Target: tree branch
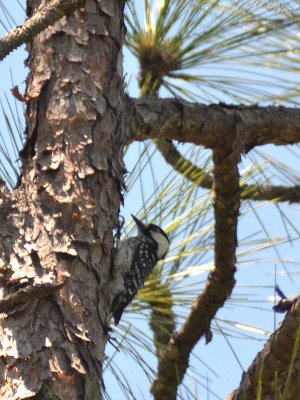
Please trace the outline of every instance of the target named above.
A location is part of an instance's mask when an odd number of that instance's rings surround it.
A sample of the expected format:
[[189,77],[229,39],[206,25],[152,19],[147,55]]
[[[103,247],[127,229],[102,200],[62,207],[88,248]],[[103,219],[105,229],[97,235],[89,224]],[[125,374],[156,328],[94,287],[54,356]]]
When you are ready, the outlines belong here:
[[0,41],[0,60],[2,60],[13,50],[21,45],[30,41],[38,34],[46,28],[51,25],[64,16],[70,15],[72,13],[77,9],[84,6],[85,2],[84,0],[53,0],[48,4],[37,10],[37,12],[21,26],[15,28],[5,35]]
[[[213,177],[203,169],[199,167],[181,155],[174,144],[169,140],[163,140],[155,139],[155,144],[163,156],[166,162],[170,164],[175,170],[191,181],[197,184],[197,186],[208,189],[212,189],[213,185]],[[290,203],[300,202],[300,186],[296,185],[290,187],[274,185],[263,185],[255,184],[251,185],[245,184],[241,186],[241,199],[245,200],[247,199],[261,201],[266,200],[270,200],[278,202],[284,202],[286,201]]]
[[192,182],[196,183],[198,187],[199,186],[206,189],[211,189],[213,185],[213,177],[209,174],[203,169],[194,164],[189,160],[182,156],[170,139],[168,140],[155,139],[154,141],[158,149],[163,156],[166,162],[172,166],[176,171]]
[[197,144],[213,149],[229,139],[238,136],[239,144],[244,154],[250,151],[253,147],[268,144],[283,145],[300,143],[300,114],[299,109],[270,106],[265,107],[240,105],[234,106],[222,104],[207,105],[192,103],[177,99],[143,99],[132,99],[131,124],[131,135],[128,139],[128,142],[150,139],[168,139]]
[[[251,400],[256,399],[259,386],[261,386],[261,399],[265,400],[273,398],[283,398],[282,396],[285,390],[286,399],[295,400],[300,398],[299,370],[300,354],[300,348],[298,342],[298,349],[295,347],[297,335],[300,331],[300,296],[294,303],[277,330],[271,336],[261,352],[257,355],[247,372],[243,377],[240,386],[229,398],[236,400]],[[292,356],[295,356],[294,365],[292,365]],[[291,373],[290,377],[287,376]],[[290,380],[288,385],[288,379]]]
[[197,298],[185,323],[177,334],[173,334],[160,362],[157,377],[152,386],[151,390],[156,400],[175,400],[178,387],[182,381],[187,368],[190,354],[194,347],[204,334],[208,342],[211,338],[210,327],[211,321],[231,293],[235,283],[234,274],[236,269],[235,264],[235,254],[237,243],[237,224],[240,202],[239,176],[238,171],[239,153],[225,146],[221,149],[215,149],[213,153],[215,184],[215,267],[208,279],[204,292]]
[[300,185],[291,186],[291,187],[271,185],[255,185],[257,184],[249,185],[245,184],[240,186],[242,191],[241,195],[241,199],[246,199],[262,201],[263,200],[268,200],[278,202],[300,203]]
[[[149,325],[153,333],[157,359],[158,369],[159,371],[164,351],[169,342],[172,335],[175,331],[176,327],[176,320],[173,308],[174,303],[173,299],[173,295],[170,288],[167,283],[163,283],[160,275],[155,271],[156,278],[153,282],[153,290],[159,289],[160,293],[160,301],[156,302],[149,302],[150,310],[150,314]],[[161,84],[161,80],[156,75],[146,59],[146,62],[140,64],[141,71],[140,78],[140,89],[143,97],[152,97],[157,98]],[[155,142],[158,147],[160,142],[162,147],[166,140],[156,140]],[[162,302],[162,292],[164,298]]]

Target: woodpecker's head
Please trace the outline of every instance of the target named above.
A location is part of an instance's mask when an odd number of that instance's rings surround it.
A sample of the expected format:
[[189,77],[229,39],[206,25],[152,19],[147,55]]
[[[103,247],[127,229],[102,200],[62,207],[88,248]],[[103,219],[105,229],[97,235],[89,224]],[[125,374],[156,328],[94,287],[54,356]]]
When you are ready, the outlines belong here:
[[169,248],[169,240],[167,235],[159,226],[152,224],[145,224],[133,215],[131,214],[138,228],[138,235],[141,236],[145,236],[151,238],[157,244],[158,248],[157,253],[158,259],[163,259],[167,253]]

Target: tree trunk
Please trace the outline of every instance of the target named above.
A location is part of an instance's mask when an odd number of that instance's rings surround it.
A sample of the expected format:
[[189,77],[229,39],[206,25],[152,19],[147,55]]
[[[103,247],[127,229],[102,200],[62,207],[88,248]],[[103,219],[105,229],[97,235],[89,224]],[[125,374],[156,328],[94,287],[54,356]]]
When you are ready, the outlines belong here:
[[[27,141],[21,153],[23,161],[22,176],[17,188],[10,194],[2,185],[1,202],[1,293],[7,305],[6,314],[1,314],[0,376],[1,384],[1,399],[101,399],[102,366],[110,301],[111,269],[113,241],[112,230],[118,228],[118,214],[123,182],[123,149],[126,133],[123,115],[124,103],[122,78],[123,0],[91,1],[69,18],[64,17],[35,38],[30,47],[28,64],[31,70],[27,82]],[[28,5],[29,17],[47,1],[31,0]]]
[[[84,7],[69,17],[64,17],[35,37],[30,46],[28,62],[30,69],[25,97],[27,106],[26,144],[20,153],[23,162],[22,175],[15,189],[11,194],[0,179],[0,289],[0,398],[12,400],[27,399],[97,400],[101,398],[103,358],[108,332],[108,321],[114,277],[112,269],[114,241],[113,232],[119,233],[118,215],[124,181],[123,147],[134,140],[169,139],[203,145],[214,150],[216,238],[215,253],[215,270],[210,276],[204,292],[198,296],[183,327],[167,341],[169,334],[161,340],[165,350],[158,349],[160,360],[157,379],[151,389],[158,399],[167,388],[166,398],[176,398],[178,386],[184,377],[191,351],[202,335],[211,340],[210,324],[213,317],[231,293],[234,284],[236,236],[240,190],[237,164],[241,153],[246,153],[256,146],[269,143],[280,145],[300,143],[299,110],[273,107],[190,104],[178,99],[127,99],[123,91],[122,47],[124,34],[123,13],[125,0],[87,0]],[[288,340],[290,357],[276,358],[279,373],[278,388],[291,399],[299,395],[298,341],[294,339],[299,325],[299,300],[286,319],[285,328],[278,330],[245,376],[239,389],[230,398],[253,398],[257,392],[257,382],[261,382],[263,396],[268,399],[274,370],[274,349],[288,348],[284,340]],[[28,0],[28,15],[42,16],[48,6],[47,23],[53,23],[65,12],[70,13],[85,0]],[[17,43],[32,37],[43,29],[43,19],[36,18],[15,31]],[[299,202],[299,185],[288,190],[278,186],[271,196],[264,190],[263,198],[278,198],[284,201]],[[2,58],[14,47],[2,41],[0,54]],[[261,364],[265,369],[262,381]]]

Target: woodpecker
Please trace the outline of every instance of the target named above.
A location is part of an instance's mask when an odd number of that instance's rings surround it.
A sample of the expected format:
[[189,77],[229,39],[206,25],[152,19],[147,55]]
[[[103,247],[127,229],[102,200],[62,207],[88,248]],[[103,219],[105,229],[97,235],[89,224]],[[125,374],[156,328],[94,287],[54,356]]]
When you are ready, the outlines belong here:
[[169,239],[167,235],[159,226],[152,224],[145,224],[133,215],[132,216],[138,228],[138,235],[130,238],[122,242],[115,255],[113,267],[113,275],[115,279],[113,280],[114,290],[112,296],[111,315],[113,316],[115,325],[119,323],[124,310],[133,299],[137,292],[141,288],[159,260],[163,259],[167,253],[169,248]]

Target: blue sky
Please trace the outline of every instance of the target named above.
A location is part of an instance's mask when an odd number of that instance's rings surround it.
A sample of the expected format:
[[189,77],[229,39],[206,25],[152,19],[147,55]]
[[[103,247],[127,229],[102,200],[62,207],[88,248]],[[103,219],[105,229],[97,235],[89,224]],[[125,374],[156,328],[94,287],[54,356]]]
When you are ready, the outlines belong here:
[[[291,261],[286,263],[292,278],[288,277],[283,267],[278,260],[278,254],[272,249],[263,250],[256,256],[263,257],[263,262],[259,263],[250,255],[241,259],[237,275],[237,285],[231,300],[218,314],[212,328],[217,329],[217,324],[230,327],[230,321],[234,321],[266,330],[271,333],[274,328],[274,319],[278,322],[282,317],[271,312],[275,266],[277,271],[277,281],[287,295],[299,294],[300,285],[299,250],[299,241],[291,241],[278,247],[281,257]],[[206,391],[205,386],[208,385],[210,390],[223,398],[238,386],[241,376],[241,369],[233,353],[222,335],[215,333],[212,343],[206,346],[203,340],[196,347],[195,354],[215,372],[216,376],[200,362],[193,360],[202,375],[200,387],[190,387],[199,393],[199,399],[211,399],[219,398]],[[241,249],[246,238],[251,234],[256,240],[271,236],[286,236],[286,224],[292,238],[297,236],[296,229],[300,231],[299,205],[284,205],[278,209],[273,205],[260,205],[254,212],[250,212],[250,205],[242,209],[245,214],[239,224],[239,238]],[[15,101],[9,92],[12,86],[11,75],[15,84],[19,85],[20,91],[24,90],[24,80],[27,73],[23,63],[26,56],[23,47],[9,55],[0,65],[1,84],[0,89],[0,98],[8,112],[5,95],[6,94],[14,108]],[[114,360],[132,384],[137,399],[148,399],[149,382],[139,367],[124,352],[120,352]],[[262,334],[250,333],[246,330],[241,330],[246,334],[254,336],[254,340],[228,338],[244,368],[248,367],[266,339]],[[144,200],[140,184],[137,182],[127,195],[122,213],[128,223],[130,219],[130,213],[136,214],[141,208]],[[138,97],[139,93],[137,84],[138,68],[136,61],[126,49],[124,55],[124,71],[129,81],[128,91],[131,96]],[[264,146],[261,150],[289,165],[299,172],[300,166],[299,158],[293,155],[290,150],[273,146]],[[122,400],[126,398],[119,389],[114,377],[109,372],[105,377],[105,382],[112,399]],[[156,155],[154,166],[154,173],[158,183],[169,172],[169,168],[160,157]],[[131,172],[138,157],[139,145],[134,145],[125,157],[127,169]],[[13,0],[9,6],[17,25],[22,23],[23,15],[21,7]],[[131,319],[132,323],[147,335],[151,335],[146,321],[142,319]],[[9,148],[10,144],[3,115],[0,115],[0,130]],[[151,171],[147,170],[143,173],[143,182],[151,182]],[[5,28],[10,27],[8,22],[0,27],[2,37],[5,32]],[[299,81],[299,75],[286,74],[292,80]],[[115,350],[108,344],[106,354],[111,355]],[[281,209],[291,221],[287,222],[281,215]],[[147,197],[153,191],[153,187],[148,185]],[[244,160],[244,166],[248,165],[250,156]],[[292,150],[299,155],[298,147],[294,146]],[[277,183],[278,179],[274,176],[273,183]],[[195,385],[186,377],[188,384]],[[155,368],[155,360],[152,356],[153,367]],[[199,284],[199,291],[204,286]],[[171,222],[166,220],[164,226]],[[204,281],[205,275],[199,278]],[[294,223],[295,229],[291,228]]]

